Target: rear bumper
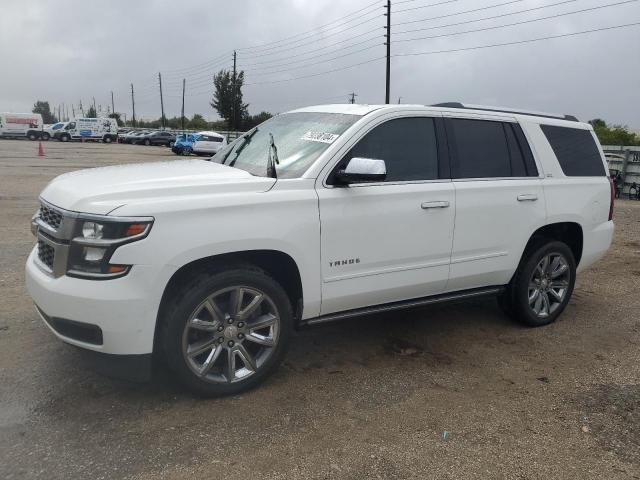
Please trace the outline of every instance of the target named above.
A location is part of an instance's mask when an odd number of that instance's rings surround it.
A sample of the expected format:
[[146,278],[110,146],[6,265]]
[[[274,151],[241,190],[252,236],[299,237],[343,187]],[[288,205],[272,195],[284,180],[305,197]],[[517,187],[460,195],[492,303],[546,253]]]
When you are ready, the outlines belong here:
[[594,227],[589,231],[584,231],[583,238],[583,250],[581,259],[577,270],[581,271],[592,265],[603,257],[610,247],[613,239],[614,229],[614,225],[613,221],[608,221]]

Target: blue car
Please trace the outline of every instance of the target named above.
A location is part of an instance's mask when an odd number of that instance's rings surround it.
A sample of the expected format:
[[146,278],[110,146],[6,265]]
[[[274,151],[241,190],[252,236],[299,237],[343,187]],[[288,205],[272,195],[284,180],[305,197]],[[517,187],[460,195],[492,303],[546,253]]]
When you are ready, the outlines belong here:
[[177,134],[175,142],[172,148],[173,152],[178,155],[190,155],[192,151],[193,147],[193,143],[200,138],[200,134],[195,133]]

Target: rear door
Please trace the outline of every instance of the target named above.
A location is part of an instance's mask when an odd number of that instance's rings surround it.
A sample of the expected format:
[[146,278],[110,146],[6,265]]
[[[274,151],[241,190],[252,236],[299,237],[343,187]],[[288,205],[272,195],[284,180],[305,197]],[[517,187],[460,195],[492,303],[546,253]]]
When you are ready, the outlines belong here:
[[322,315],[341,311],[438,294],[444,290],[448,278],[454,219],[455,201],[453,186],[449,178],[445,139],[437,134],[444,131],[441,117],[413,116],[390,119],[368,127],[364,134],[345,156],[334,165],[332,172],[344,167],[351,158],[360,157],[382,159],[386,162],[387,176],[385,181],[345,186],[336,185],[331,174],[317,188],[319,199],[321,228],[322,294]]
[[539,170],[520,125],[514,119],[508,118],[475,116],[471,115],[445,118],[451,159],[451,170],[456,199],[456,215],[450,274],[447,290],[451,291],[504,284],[508,283],[519,262],[523,250],[531,234],[545,223],[546,214],[545,201]]

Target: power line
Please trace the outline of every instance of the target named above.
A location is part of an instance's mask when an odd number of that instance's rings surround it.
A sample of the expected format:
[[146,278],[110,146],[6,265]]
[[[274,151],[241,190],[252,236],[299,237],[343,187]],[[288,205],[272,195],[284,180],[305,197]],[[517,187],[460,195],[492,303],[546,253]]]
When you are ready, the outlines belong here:
[[394,32],[399,35],[409,33],[449,27],[489,20],[530,12],[575,2],[580,0],[565,0],[560,2],[526,9],[502,14],[489,16],[475,19],[452,23],[448,24],[402,31]]
[[640,25],[640,21],[637,22],[600,28],[562,34],[518,41],[500,43],[467,47],[454,49],[406,53],[394,54],[393,57],[419,56],[426,55],[432,55],[446,53],[452,53],[490,48],[513,45],[517,45],[538,42],[548,40],[575,36],[592,33],[636,26]]
[[444,34],[413,38],[396,40],[398,42],[414,41],[446,37],[458,35],[498,29],[541,21],[581,13],[587,12],[620,5],[632,3],[639,0],[625,0],[616,3],[587,8],[574,11],[561,13],[543,17],[506,24],[463,31]]
[[510,1],[477,8],[453,13],[430,17],[425,18],[416,20],[411,20],[392,24],[392,26],[405,25],[405,24],[418,23],[426,21],[450,17],[464,14],[468,13],[472,13],[508,5],[525,1],[526,0],[510,0]]
[[[327,27],[343,20],[348,17],[351,17],[368,9],[374,6],[379,5],[381,1],[377,0],[359,9],[343,15],[343,16],[333,21],[307,31],[278,40],[258,45],[239,48],[236,50],[242,51],[254,49],[260,49],[260,48],[280,43],[318,31],[323,30]],[[351,19],[346,21],[339,25],[335,25],[327,30],[349,23],[357,19],[358,17],[354,17]],[[366,14],[362,14],[360,17],[365,16],[373,12],[367,12]]]
[[447,0],[440,2],[431,4],[418,6],[400,10],[394,10],[393,14],[394,13],[400,13],[408,11],[411,11],[419,9],[429,8],[446,4],[453,3],[458,1],[460,0]]

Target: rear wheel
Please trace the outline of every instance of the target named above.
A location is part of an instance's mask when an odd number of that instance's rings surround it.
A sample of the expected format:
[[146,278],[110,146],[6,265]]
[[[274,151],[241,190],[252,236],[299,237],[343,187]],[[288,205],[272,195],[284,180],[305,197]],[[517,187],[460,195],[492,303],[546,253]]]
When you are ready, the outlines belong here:
[[50,137],[49,133],[45,132],[44,132],[41,137],[41,138],[43,141],[47,141],[51,138]]
[[191,154],[191,149],[187,147],[183,147],[180,151],[181,155],[188,156]]
[[27,134],[27,138],[32,141],[33,141],[37,140],[39,136],[36,132],[30,131]]
[[145,139],[144,141],[144,145],[149,146],[151,145],[151,141],[149,139]]
[[232,269],[210,274],[202,274],[176,294],[165,315],[163,333],[163,343],[168,362],[183,383],[195,393],[207,396],[232,394],[244,391],[262,382],[278,365],[284,356],[292,328],[293,316],[289,298],[281,286],[273,279],[257,268],[239,266]]
[[103,138],[103,143],[111,143],[112,141],[112,140],[111,136],[107,135],[106,134]]
[[531,249],[526,257],[522,260],[517,272],[504,295],[498,302],[505,312],[516,320],[528,326],[542,326],[554,322],[566,307],[571,297],[575,283],[576,273],[576,263],[571,249],[564,243],[557,241],[549,241]]

